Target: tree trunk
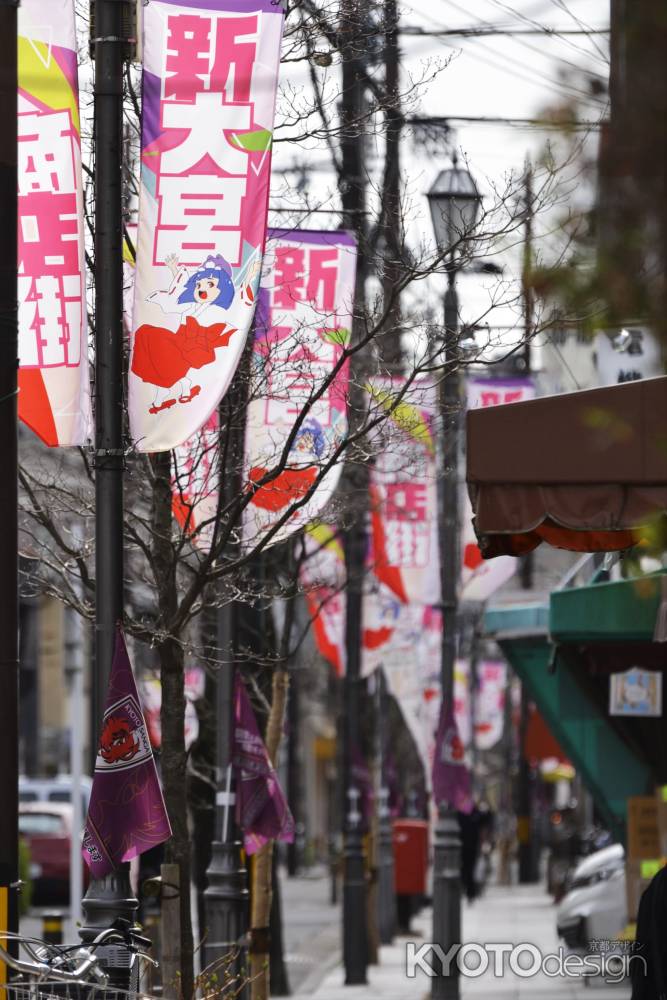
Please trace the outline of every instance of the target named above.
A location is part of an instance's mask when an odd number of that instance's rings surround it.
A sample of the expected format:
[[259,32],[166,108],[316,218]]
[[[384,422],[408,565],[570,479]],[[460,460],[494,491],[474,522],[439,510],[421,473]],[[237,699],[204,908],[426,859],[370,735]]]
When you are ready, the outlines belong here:
[[[251,916],[251,937],[253,944],[250,960],[251,1000],[268,1000],[270,993],[269,930],[272,899],[272,876],[273,842],[269,842],[256,854],[253,869]],[[266,729],[266,746],[271,762],[275,765],[283,730],[289,683],[289,675],[285,669],[279,668],[274,671],[272,683],[272,701]]]
[[184,1000],[191,1000],[194,988],[192,924],[190,906],[191,863],[188,824],[185,734],[184,653],[179,637],[169,634],[169,628],[177,609],[178,598],[172,532],[171,458],[169,453],[158,453],[151,458],[154,475],[152,518],[152,556],[159,611],[158,633],[160,640],[158,645],[161,673],[162,697],[161,712],[162,748],[161,760],[164,797],[172,829],[172,836],[166,846],[166,860],[180,867],[180,989]]
[[276,854],[274,850],[272,873],[272,899],[270,919],[270,992],[272,997],[282,997],[291,995],[286,964],[284,959],[281,890]]

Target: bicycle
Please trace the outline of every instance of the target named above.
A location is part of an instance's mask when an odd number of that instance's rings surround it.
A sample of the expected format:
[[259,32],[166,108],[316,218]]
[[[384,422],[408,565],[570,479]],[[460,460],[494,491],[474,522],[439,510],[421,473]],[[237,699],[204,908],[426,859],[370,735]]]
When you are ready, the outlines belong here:
[[[140,963],[144,962],[156,968],[159,964],[140,948],[152,946],[150,940],[137,933],[129,921],[119,918],[113,926],[101,932],[88,944],[64,945],[47,943],[39,939],[17,934],[4,933],[5,942],[14,940],[29,958],[15,957],[0,943],[0,959],[17,974],[8,983],[0,984],[0,1000],[133,1000],[146,995],[140,992]],[[120,969],[129,988],[122,988],[117,982]]]

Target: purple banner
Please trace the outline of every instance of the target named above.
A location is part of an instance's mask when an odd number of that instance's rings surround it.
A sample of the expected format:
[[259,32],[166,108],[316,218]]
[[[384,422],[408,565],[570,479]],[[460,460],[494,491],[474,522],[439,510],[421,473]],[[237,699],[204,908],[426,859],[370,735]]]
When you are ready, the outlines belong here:
[[295,831],[293,818],[258,728],[254,712],[242,681],[237,676],[235,700],[235,726],[233,755],[236,783],[236,819],[244,834],[244,846],[247,854],[253,854],[271,840],[293,843]]
[[472,809],[472,800],[470,774],[465,761],[465,752],[459,733],[451,702],[447,705],[442,703],[436,739],[432,774],[433,796],[437,805],[447,805],[460,812],[469,813]]
[[119,627],[116,643],[88,813],[84,832],[82,854],[94,877],[101,878],[112,872],[119,865],[164,842],[171,836],[171,830],[132,670],[122,632]]

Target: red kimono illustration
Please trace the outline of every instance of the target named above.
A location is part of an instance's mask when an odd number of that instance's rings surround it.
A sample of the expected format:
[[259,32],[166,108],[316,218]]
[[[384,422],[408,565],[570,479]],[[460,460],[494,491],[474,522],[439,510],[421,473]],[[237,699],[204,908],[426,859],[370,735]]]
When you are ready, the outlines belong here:
[[215,349],[227,346],[236,329],[225,323],[216,323],[210,326],[202,326],[194,316],[188,315],[175,332],[158,326],[144,324],[136,331],[131,371],[145,382],[168,389],[185,378],[190,369],[199,369],[215,361]]
[[[305,496],[316,480],[319,471],[317,466],[313,465],[301,468],[287,468],[280,473],[272,480],[256,490],[251,501],[254,505],[268,511],[277,512],[289,506],[289,504]],[[251,485],[258,482],[271,470],[261,467],[252,467],[248,474]]]

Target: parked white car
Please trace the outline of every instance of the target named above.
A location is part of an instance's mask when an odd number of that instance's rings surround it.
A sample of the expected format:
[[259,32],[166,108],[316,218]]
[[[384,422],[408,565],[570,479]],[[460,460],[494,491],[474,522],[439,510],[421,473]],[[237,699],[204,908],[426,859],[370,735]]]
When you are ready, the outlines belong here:
[[595,941],[613,941],[627,925],[627,909],[624,848],[619,844],[613,844],[585,858],[576,868],[572,877],[569,889],[558,906],[556,916],[558,933],[570,952],[582,954],[596,950]]
[[[19,779],[19,801],[23,803],[36,802],[66,803],[72,801],[72,780],[70,774],[60,774],[50,778],[34,778],[21,775]],[[81,776],[82,813],[85,820],[92,787],[92,780],[87,776]]]

